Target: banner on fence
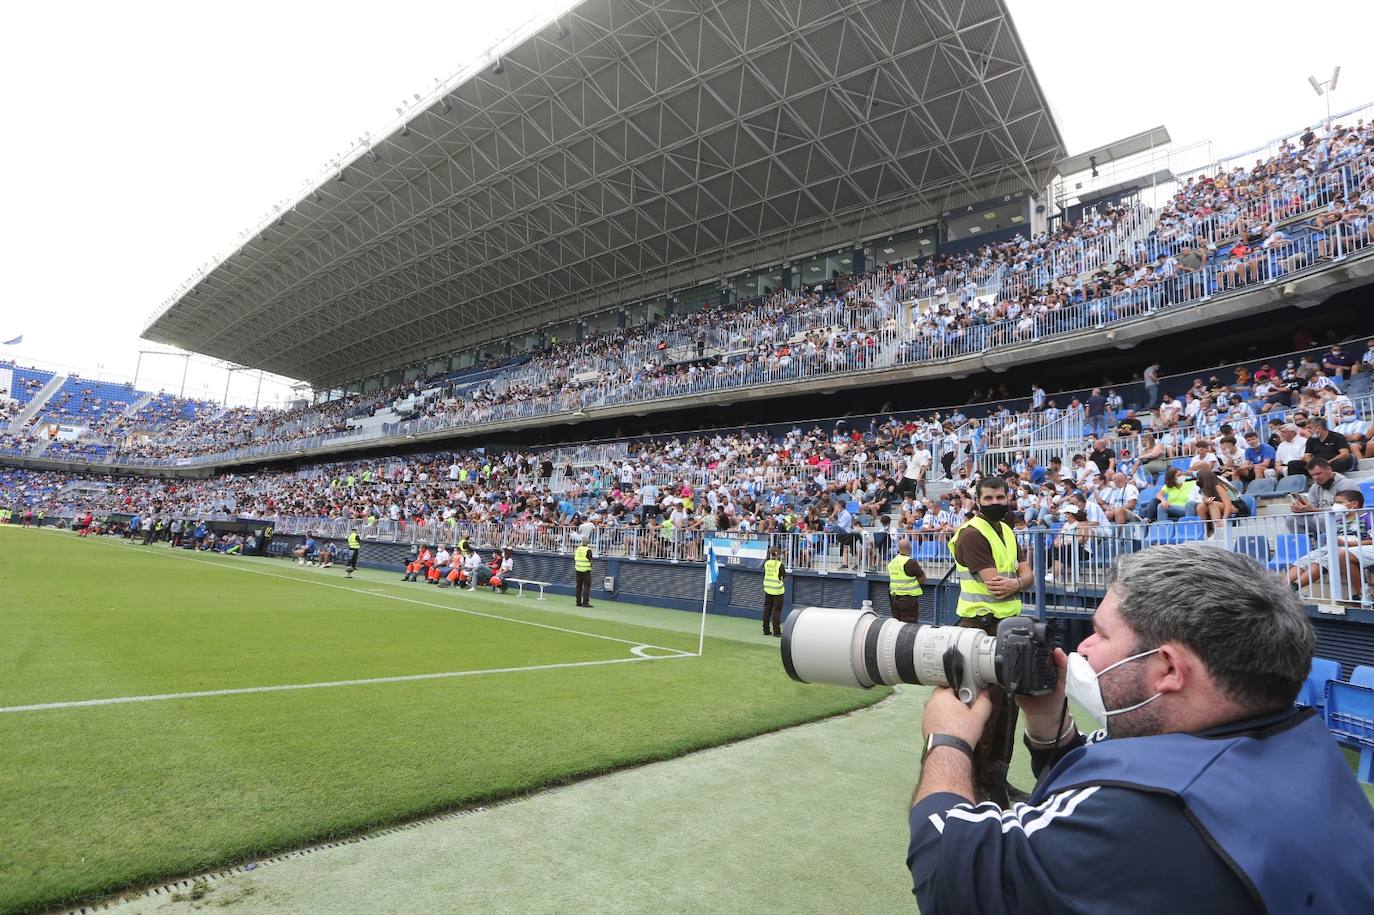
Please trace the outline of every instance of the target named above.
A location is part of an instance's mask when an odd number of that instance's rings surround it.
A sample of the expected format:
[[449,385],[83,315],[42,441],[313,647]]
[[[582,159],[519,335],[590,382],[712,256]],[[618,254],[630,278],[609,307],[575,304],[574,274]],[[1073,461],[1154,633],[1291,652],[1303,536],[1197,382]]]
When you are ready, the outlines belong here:
[[710,548],[714,551],[715,559],[719,565],[760,569],[767,556],[769,541],[765,539],[738,539],[722,537],[711,537],[706,539]]

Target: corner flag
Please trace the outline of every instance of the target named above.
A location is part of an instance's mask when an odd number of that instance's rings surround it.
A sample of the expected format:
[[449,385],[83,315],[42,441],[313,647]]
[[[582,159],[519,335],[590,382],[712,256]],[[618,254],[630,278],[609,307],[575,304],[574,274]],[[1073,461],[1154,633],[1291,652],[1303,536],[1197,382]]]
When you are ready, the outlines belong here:
[[713,543],[708,539],[706,543],[706,579],[703,586],[702,612],[697,656],[701,656],[704,650],[704,633],[708,602],[712,585],[716,582],[718,575],[718,565]]

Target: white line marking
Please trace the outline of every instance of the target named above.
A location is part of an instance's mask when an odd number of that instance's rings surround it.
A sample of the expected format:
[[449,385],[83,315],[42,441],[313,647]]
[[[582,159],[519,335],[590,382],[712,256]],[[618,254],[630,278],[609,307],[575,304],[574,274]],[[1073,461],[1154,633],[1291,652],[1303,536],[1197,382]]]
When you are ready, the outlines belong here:
[[216,568],[272,577],[298,583],[311,584],[351,592],[383,597],[387,599],[523,625],[594,638],[635,646],[642,645],[683,656],[698,656],[694,653],[657,645],[649,645],[645,643],[515,618],[511,618],[450,605],[437,603],[405,597],[391,593],[351,587],[322,581],[317,581],[256,569],[237,567],[188,556],[158,552],[146,552],[142,555],[152,555],[209,565]]
[[695,656],[689,653],[663,656],[645,656],[589,661],[555,663],[542,665],[421,674],[300,684],[252,687],[139,696],[133,696],[0,707],[0,713],[11,713],[146,702],[326,688],[443,679],[494,674],[564,669],[670,659]]

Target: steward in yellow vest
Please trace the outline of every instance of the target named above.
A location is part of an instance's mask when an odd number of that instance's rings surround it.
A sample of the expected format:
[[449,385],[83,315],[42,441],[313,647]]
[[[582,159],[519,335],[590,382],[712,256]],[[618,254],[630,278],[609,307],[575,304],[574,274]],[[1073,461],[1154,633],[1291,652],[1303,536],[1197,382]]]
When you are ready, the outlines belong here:
[[[1022,604],[1017,592],[1033,583],[1033,572],[1018,545],[1010,525],[1004,522],[1010,506],[1006,481],[999,477],[987,477],[978,482],[975,493],[979,514],[960,527],[951,538],[950,547],[959,576],[960,591],[957,609],[961,626],[977,628],[994,635],[999,620],[1021,614]],[[1018,708],[1001,687],[992,685],[986,690],[993,709],[974,752],[975,803],[989,798],[1004,808],[1011,807],[1005,778],[1013,746]]]
[[582,607],[590,607],[591,574],[593,567],[593,555],[592,546],[585,544],[581,544],[574,549],[575,589],[575,605]]
[[347,546],[350,551],[346,569],[346,577],[351,578],[353,573],[356,569],[361,547],[361,539],[356,527],[349,532],[347,539]]
[[911,558],[912,550],[911,540],[903,538],[898,544],[897,555],[887,563],[887,573],[889,577],[889,598],[893,617],[903,623],[914,623],[918,621],[918,600],[923,591],[922,587],[926,576],[919,564]]
[[764,608],[763,613],[763,634],[781,637],[781,615],[783,607],[785,590],[785,576],[784,565],[780,557],[780,550],[775,547],[769,549],[763,567]]

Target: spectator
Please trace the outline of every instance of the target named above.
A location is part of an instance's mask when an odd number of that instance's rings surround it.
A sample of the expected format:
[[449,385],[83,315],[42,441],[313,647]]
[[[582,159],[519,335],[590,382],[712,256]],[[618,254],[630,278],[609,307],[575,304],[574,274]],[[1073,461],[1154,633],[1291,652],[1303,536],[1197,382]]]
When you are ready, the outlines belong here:
[[1325,419],[1321,417],[1311,417],[1308,421],[1308,428],[1312,432],[1306,443],[1304,457],[1309,467],[1318,461],[1325,461],[1334,470],[1341,472],[1353,470],[1355,466],[1348,441],[1339,433],[1330,430]]

